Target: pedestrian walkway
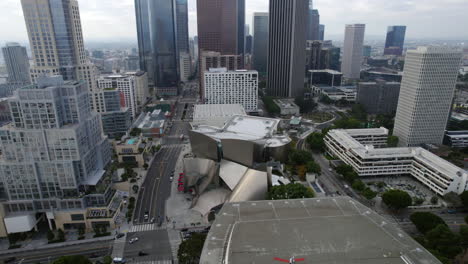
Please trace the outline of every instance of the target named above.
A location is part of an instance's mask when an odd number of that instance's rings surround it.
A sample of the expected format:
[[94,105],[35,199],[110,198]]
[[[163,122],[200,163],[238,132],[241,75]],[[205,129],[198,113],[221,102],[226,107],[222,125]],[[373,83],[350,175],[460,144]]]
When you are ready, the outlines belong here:
[[111,253],[112,258],[123,258],[124,256],[124,252],[126,240],[126,234],[125,236],[119,239],[114,240],[113,250],[112,251],[112,255]]
[[161,230],[166,229],[166,228],[162,226],[160,227],[156,226],[158,225],[154,223],[155,224],[148,224],[136,225],[132,226],[129,232],[129,233],[138,232],[152,231],[157,230]]

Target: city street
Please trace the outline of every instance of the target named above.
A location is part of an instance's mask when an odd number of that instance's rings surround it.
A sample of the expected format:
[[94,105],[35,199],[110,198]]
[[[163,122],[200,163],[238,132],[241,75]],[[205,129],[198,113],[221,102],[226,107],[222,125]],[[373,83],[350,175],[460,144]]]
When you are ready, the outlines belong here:
[[83,255],[92,258],[105,256],[110,254],[112,247],[113,240],[109,240],[107,241],[101,241],[93,242],[71,246],[39,250],[35,250],[27,251],[23,253],[15,253],[2,255],[0,258],[0,261],[3,261],[12,257],[15,257],[18,263],[40,263],[38,262],[48,263],[62,256],[69,255]]

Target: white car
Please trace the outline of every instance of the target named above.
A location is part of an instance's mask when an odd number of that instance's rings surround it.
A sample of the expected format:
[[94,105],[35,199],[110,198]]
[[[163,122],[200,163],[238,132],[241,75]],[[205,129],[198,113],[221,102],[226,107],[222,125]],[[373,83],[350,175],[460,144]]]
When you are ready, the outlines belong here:
[[130,245],[131,244],[132,244],[138,241],[140,239],[137,237],[135,237],[129,240]]
[[174,181],[173,180],[173,176],[170,177],[170,182]]

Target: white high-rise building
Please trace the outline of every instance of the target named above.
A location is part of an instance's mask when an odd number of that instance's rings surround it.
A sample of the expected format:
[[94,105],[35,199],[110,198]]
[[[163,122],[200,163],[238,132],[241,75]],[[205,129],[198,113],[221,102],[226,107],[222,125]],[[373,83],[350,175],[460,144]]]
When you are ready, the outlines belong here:
[[110,75],[106,76],[101,76],[97,81],[99,89],[115,89],[121,92],[124,98],[125,106],[130,109],[132,114],[132,118],[136,117],[138,112],[138,108],[136,92],[136,80],[135,76],[117,75]]
[[343,49],[343,53],[341,70],[343,74],[343,77],[350,79],[360,79],[360,69],[362,61],[363,53],[363,45],[365,30],[365,24],[347,24],[345,30],[345,35]]
[[90,90],[96,88],[94,65],[89,62],[85,51],[82,32],[79,8],[77,0],[21,0],[26,26],[28,33],[30,46],[34,63],[30,70],[32,83],[34,83],[40,75],[54,75],[58,74],[62,75],[65,80],[85,80]]
[[139,108],[146,104],[149,99],[150,99],[149,86],[148,74],[146,72],[140,71],[136,71],[138,72],[126,72],[125,75],[134,76],[135,78],[136,89],[135,90],[137,100],[137,104]]
[[204,82],[206,101],[207,104],[241,104],[247,112],[257,111],[258,107],[258,71],[253,71],[243,70],[229,71],[225,68],[218,68],[216,69],[211,69],[204,74]]
[[442,144],[443,138],[449,115],[462,55],[460,50],[447,47],[419,47],[415,50],[408,50],[406,54],[404,72],[400,92],[395,122],[394,135],[399,137],[399,146],[417,146],[423,144]]
[[179,57],[179,64],[180,70],[179,68],[180,76],[180,81],[185,82],[187,82],[191,74],[191,61],[190,54],[187,52],[180,52]]

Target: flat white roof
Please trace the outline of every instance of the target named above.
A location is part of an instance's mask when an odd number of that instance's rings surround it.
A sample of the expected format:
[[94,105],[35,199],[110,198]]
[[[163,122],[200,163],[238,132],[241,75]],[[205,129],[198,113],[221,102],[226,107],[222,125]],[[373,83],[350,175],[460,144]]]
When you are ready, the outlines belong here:
[[[333,138],[346,148],[346,149],[351,150],[360,156],[364,159],[372,159],[395,158],[410,157],[424,162],[444,173],[453,177],[460,173],[465,173],[465,171],[451,163],[426,150],[420,147],[411,147],[389,148],[379,148],[377,149],[372,146],[364,146],[348,134],[349,130],[331,130],[327,134]],[[365,128],[360,130],[366,130]]]
[[246,115],[245,109],[242,105],[238,104],[198,104],[194,106],[193,120],[195,121],[208,119],[212,118],[227,117],[231,117],[235,115]]

